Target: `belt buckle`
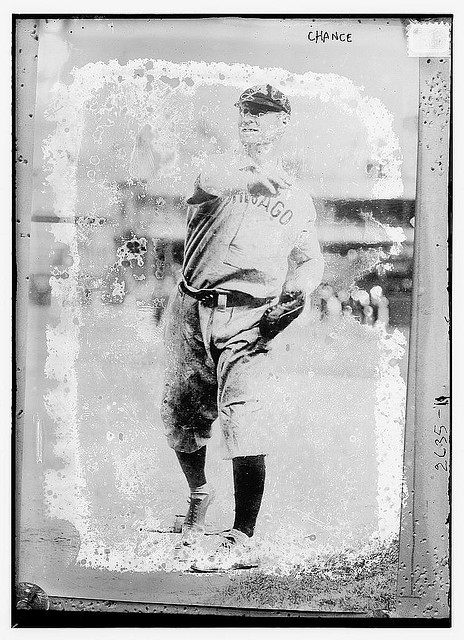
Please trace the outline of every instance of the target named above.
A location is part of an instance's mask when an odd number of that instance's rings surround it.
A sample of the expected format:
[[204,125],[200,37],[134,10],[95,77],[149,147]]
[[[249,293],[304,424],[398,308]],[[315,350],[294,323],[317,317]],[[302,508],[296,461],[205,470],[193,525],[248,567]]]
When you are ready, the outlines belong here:
[[217,298],[217,309],[221,311],[225,311],[227,307],[227,294],[225,293],[218,293]]

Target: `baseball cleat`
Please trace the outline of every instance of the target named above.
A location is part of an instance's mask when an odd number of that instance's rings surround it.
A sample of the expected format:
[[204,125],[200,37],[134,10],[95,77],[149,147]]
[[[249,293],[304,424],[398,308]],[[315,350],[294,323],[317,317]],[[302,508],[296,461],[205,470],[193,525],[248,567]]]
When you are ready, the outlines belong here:
[[215,492],[211,486],[206,485],[201,491],[192,491],[189,500],[189,507],[181,528],[182,539],[181,544],[191,544],[193,540],[197,538],[205,532],[205,523],[206,513],[208,508],[214,500]]
[[185,541],[181,539],[174,547],[173,556],[173,560],[188,568],[194,560],[196,556],[196,552],[197,546],[194,540],[190,542]]
[[242,532],[235,529],[231,529],[218,534],[222,539],[219,545],[213,553],[205,558],[196,560],[191,567],[191,571],[202,573],[214,573],[232,570],[249,569],[258,567],[258,561],[255,553],[253,544],[248,536]]

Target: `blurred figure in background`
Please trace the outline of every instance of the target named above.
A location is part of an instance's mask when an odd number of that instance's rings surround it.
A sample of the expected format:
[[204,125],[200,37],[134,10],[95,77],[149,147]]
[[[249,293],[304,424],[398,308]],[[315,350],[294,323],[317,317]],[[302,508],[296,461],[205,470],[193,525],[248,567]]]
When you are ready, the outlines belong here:
[[320,284],[316,291],[316,294],[319,300],[318,305],[320,309],[321,317],[323,319],[327,318],[328,314],[328,300],[332,297],[334,293],[334,289],[328,282]]
[[380,286],[373,286],[369,292],[355,285],[350,291],[346,289],[342,289],[336,292],[334,288],[328,283],[324,283],[317,288],[315,295],[316,300],[315,304],[319,311],[321,320],[332,324],[338,319],[343,317],[348,318],[355,318],[358,322],[372,326],[378,322],[388,326],[389,320],[389,314],[388,312],[389,302]]

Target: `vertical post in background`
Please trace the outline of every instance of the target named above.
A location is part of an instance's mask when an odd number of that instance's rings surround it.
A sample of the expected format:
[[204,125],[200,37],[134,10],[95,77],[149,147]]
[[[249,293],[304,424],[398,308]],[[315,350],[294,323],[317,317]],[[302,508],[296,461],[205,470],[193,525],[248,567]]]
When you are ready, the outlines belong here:
[[[16,425],[12,431],[15,466],[12,470],[14,477],[13,487],[16,491],[16,533],[19,529],[20,500],[28,498],[21,495],[20,480],[21,476],[24,430],[26,370],[27,320],[29,285],[29,261],[33,187],[33,160],[38,54],[38,22],[30,19],[18,19],[13,16],[15,69],[14,70],[15,110],[13,150],[15,167],[14,198],[14,244],[16,325],[15,329],[16,351],[15,355],[16,363]],[[19,566],[17,556],[15,562],[16,570]],[[16,546],[16,556],[20,553]]]
[[397,602],[394,617],[449,618],[449,500],[449,354],[448,253],[449,163],[451,57],[420,58],[417,196],[416,200],[413,305],[413,314],[411,327],[404,457],[404,487],[401,523]]

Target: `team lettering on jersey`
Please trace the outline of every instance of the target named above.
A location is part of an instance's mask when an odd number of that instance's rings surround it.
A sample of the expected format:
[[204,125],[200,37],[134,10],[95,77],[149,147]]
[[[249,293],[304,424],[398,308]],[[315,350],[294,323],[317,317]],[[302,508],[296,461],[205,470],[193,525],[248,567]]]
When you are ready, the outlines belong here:
[[284,225],[288,224],[294,215],[292,209],[286,209],[284,202],[280,200],[274,201],[277,196],[266,196],[252,195],[246,192],[241,192],[229,196],[226,201],[226,204],[233,202],[234,203],[250,203],[258,207],[263,207],[271,217],[279,221],[280,224]]

